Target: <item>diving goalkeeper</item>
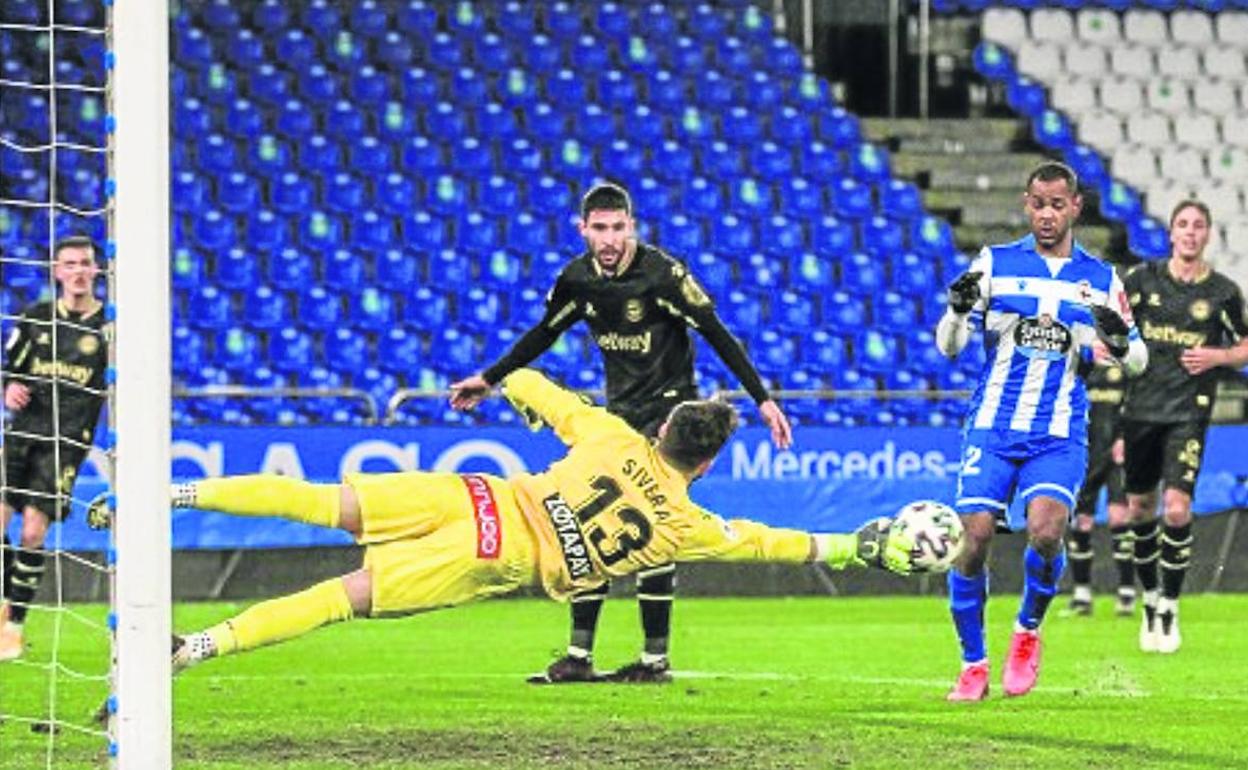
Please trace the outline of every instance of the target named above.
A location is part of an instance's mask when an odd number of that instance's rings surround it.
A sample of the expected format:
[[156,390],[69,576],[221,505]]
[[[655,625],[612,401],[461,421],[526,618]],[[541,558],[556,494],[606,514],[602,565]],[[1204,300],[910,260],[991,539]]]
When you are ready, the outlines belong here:
[[825,561],[833,568],[875,566],[908,573],[911,542],[889,531],[889,519],[873,520],[853,534],[817,534],[769,527],[749,520],[725,520],[697,506],[688,497],[688,485],[706,470],[737,425],[737,414],[728,403],[691,400],[675,406],[652,443],[618,417],[586,403],[534,371],[522,368],[503,379],[504,393],[527,418],[550,425],[570,450],[543,473],[521,473],[506,479],[486,475],[416,472],[347,475],[341,485],[315,484],[280,476],[247,476],[211,479],[175,486],[173,504],[251,516],[281,516],[350,532],[366,549],[362,568],[298,593],[260,603],[204,631],[175,640],[173,663],[175,672],[210,658],[242,652],[300,636],[328,623],[363,618],[391,617],[448,607],[540,584],[551,597],[560,600],[612,578],[673,561],[704,560],[803,562]]

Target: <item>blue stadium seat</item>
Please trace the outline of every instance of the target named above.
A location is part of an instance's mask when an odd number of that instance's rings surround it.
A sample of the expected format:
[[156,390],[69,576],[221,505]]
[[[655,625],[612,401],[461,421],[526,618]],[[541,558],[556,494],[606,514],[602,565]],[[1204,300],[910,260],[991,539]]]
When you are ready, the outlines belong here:
[[291,81],[289,73],[269,63],[262,63],[250,72],[248,80],[249,88],[249,98],[269,108],[275,108],[284,105],[292,96]]
[[823,109],[833,104],[833,99],[826,81],[817,74],[810,72],[803,72],[799,77],[788,84],[788,91],[785,98],[788,103],[806,114],[816,115]]
[[648,45],[646,37],[635,35],[628,37],[626,46],[621,46],[621,54],[627,69],[632,72],[640,75],[653,76],[662,65],[655,48]]
[[315,210],[302,219],[298,232],[298,242],[306,249],[322,253],[328,252],[338,247],[342,242],[342,222],[337,218],[323,211]]
[[512,67],[500,75],[497,80],[494,91],[498,100],[505,105],[517,109],[526,109],[536,102],[540,95],[540,91],[534,78],[527,70],[516,67]]
[[733,210],[740,211],[757,218],[761,219],[775,209],[775,201],[771,186],[759,180],[747,176],[738,179],[731,187],[731,199]]
[[846,343],[843,336],[838,332],[825,329],[808,329],[800,339],[798,350],[801,355],[801,366],[820,374],[830,374],[843,368],[847,363]]
[[236,138],[244,140],[252,140],[263,132],[265,123],[265,117],[253,102],[245,98],[236,98],[230,103],[226,112],[225,121],[226,130]]
[[[634,183],[630,190],[634,203],[635,212],[644,218],[654,216],[661,216],[661,212],[667,211],[674,205],[675,197],[674,186],[660,181],[652,177],[646,176]],[[693,189],[697,183],[696,179],[688,182],[688,189]]]
[[410,66],[415,58],[415,51],[411,40],[402,34],[394,30],[388,30],[375,44],[375,52],[374,59],[377,64],[389,72],[401,72]]
[[485,253],[500,247],[502,241],[498,225],[493,217],[485,215],[478,211],[470,211],[464,213],[457,221],[455,227],[455,247],[459,250],[472,253]]
[[467,254],[452,248],[445,248],[430,254],[429,275],[443,285],[459,287],[471,285],[474,281],[472,262]]
[[277,177],[292,165],[292,157],[288,145],[282,140],[271,134],[261,134],[251,145],[248,155],[249,164],[252,170],[265,178],[270,180]]
[[546,221],[535,217],[529,211],[515,211],[509,220],[506,228],[507,242],[514,248],[522,253],[536,253],[548,247],[552,242],[550,227]]
[[446,324],[450,316],[450,300],[444,291],[427,286],[414,286],[412,293],[406,300],[403,320],[411,324],[417,329],[424,331],[430,331],[441,328]]
[[874,211],[870,186],[851,178],[841,178],[834,186],[832,192],[832,206],[836,214],[841,217],[858,220],[871,215]]
[[400,82],[400,91],[405,105],[420,107],[427,107],[443,100],[445,96],[443,89],[443,84],[437,73],[418,66],[405,69]]
[[309,369],[315,360],[315,351],[312,337],[306,332],[294,326],[283,326],[278,332],[270,337],[267,360],[273,369],[284,375],[297,376]]
[[323,40],[330,40],[344,26],[339,7],[328,0],[310,0],[304,6],[301,16],[302,27],[316,37]]
[[523,262],[520,256],[504,248],[497,248],[484,255],[480,277],[486,287],[506,292],[510,292],[524,280]]
[[317,119],[314,111],[306,107],[302,101],[291,97],[283,102],[276,120],[276,126],[278,133],[292,140],[305,139],[317,130]]
[[[383,35],[387,29],[389,22],[386,10],[386,6],[378,4],[375,0],[361,0],[352,5],[350,13],[350,26],[353,31],[368,38],[377,38]],[[462,23],[463,13],[458,13],[451,18]],[[452,23],[452,29],[456,25]]]
[[862,252],[855,252],[843,258],[841,271],[842,277],[841,284],[846,290],[864,297],[869,297],[886,287],[886,272],[884,268],[883,258]]
[[905,244],[905,236],[901,224],[884,216],[876,215],[865,219],[860,224],[861,243],[863,250],[877,259],[884,260],[901,251]]
[[439,101],[430,108],[424,111],[424,130],[430,137],[455,137],[467,135],[472,131],[465,109],[447,101]]
[[1139,195],[1128,186],[1118,181],[1109,181],[1101,190],[1100,210],[1104,216],[1112,221],[1129,223],[1135,220],[1142,212],[1143,207]]
[[424,206],[433,213],[445,216],[457,215],[468,203],[469,190],[468,184],[463,178],[449,174],[441,174],[431,180],[425,196]]
[[1034,118],[1038,116],[1047,108],[1048,100],[1044,86],[1029,78],[1019,75],[1014,75],[1006,82],[1006,99],[1009,106],[1017,112],[1029,118]]
[[235,247],[217,254],[214,275],[215,283],[222,288],[233,291],[239,291],[252,288],[258,283],[259,271],[258,260],[251,254],[241,248]]
[[699,253],[705,246],[701,223],[692,219],[681,213],[674,213],[666,216],[660,223],[658,231],[658,245],[670,253],[676,255],[686,255]]
[[880,208],[884,215],[896,220],[910,220],[922,215],[923,209],[921,194],[917,186],[911,182],[895,179],[891,179],[879,186]]
[[287,246],[272,254],[267,261],[267,279],[274,286],[281,290],[288,291],[295,291],[306,285],[314,276],[314,267],[311,258],[306,254],[293,247]]
[[256,29],[275,35],[290,26],[290,11],[283,0],[261,0],[253,8],[251,16],[252,26]]
[[855,230],[852,223],[838,218],[830,214],[826,214],[814,220],[811,235],[811,245],[816,254],[825,259],[837,257],[848,254],[855,248]]
[[738,259],[752,252],[755,246],[755,235],[754,230],[750,222],[730,213],[724,213],[715,220],[711,235],[711,243],[713,251],[720,257],[732,259]]
[[791,218],[802,220],[810,220],[815,219],[825,214],[826,208],[822,189],[801,176],[791,176],[784,179],[779,186],[780,196],[780,208]]
[[567,128],[568,113],[562,107],[558,107],[546,102],[539,102],[523,113],[523,122],[529,136],[534,142],[545,145],[552,146],[562,141],[568,133]]
[[652,163],[653,173],[662,180],[673,183],[683,181],[694,174],[694,157],[689,148],[674,140],[666,140],[653,150],[653,159]]
[[712,297],[718,297],[724,295],[736,284],[731,263],[709,252],[703,251],[690,259],[692,273],[707,290]]
[[213,112],[195,97],[186,97],[176,102],[173,115],[175,123],[178,127],[180,136],[193,139],[203,137],[213,132]]
[[277,250],[289,242],[289,225],[285,217],[279,217],[274,211],[267,209],[258,209],[248,217],[246,225],[247,236],[246,245],[250,251],[260,254],[268,254]]
[[193,237],[196,246],[205,251],[214,252],[224,250],[236,241],[236,230],[233,220],[216,209],[208,209],[195,219],[193,230]]
[[535,178],[543,172],[545,162],[541,149],[525,137],[519,137],[504,145],[502,149],[499,167],[514,175],[526,177],[531,176]]
[[929,259],[925,259],[912,252],[907,251],[891,255],[891,264],[892,286],[900,293],[907,296],[917,298],[925,297],[932,292],[933,288],[939,286],[940,282],[936,263]]
[[224,106],[237,96],[238,88],[236,76],[220,63],[213,63],[203,70],[197,80],[198,92],[203,100],[211,105]]
[[232,373],[240,373],[254,368],[260,364],[261,348],[258,337],[247,329],[235,326],[226,329],[218,333],[214,350],[214,363]]
[[261,284],[246,291],[243,303],[243,320],[249,328],[265,331],[270,331],[278,328],[288,320],[289,312],[287,299],[284,294],[274,290],[271,286]]
[[740,290],[734,290],[729,292],[719,306],[726,324],[733,331],[740,334],[763,328],[765,319],[762,300],[756,295]]
[[[638,102],[640,93],[637,83],[632,75],[615,69],[611,69],[601,73],[596,84],[597,102],[610,111],[619,112]],[[597,50],[602,50],[601,46],[596,43],[591,47]]]
[[476,36],[469,42],[472,53],[472,58],[484,73],[495,75],[515,65],[514,55],[512,50],[500,36],[491,32]]
[[174,37],[174,48],[177,57],[177,61],[190,68],[198,70],[210,64],[216,60],[216,55],[211,37],[198,27],[191,26],[178,30]]
[[[175,289],[194,290],[203,285],[206,272],[203,255],[185,246],[177,246],[173,252],[170,271],[171,284]],[[17,288],[25,284],[47,284],[46,270],[41,271],[44,275],[40,281],[39,271],[30,270],[29,280],[20,275],[29,266],[18,264],[5,264],[4,269],[6,286]]]
[[353,248],[375,253],[383,252],[397,245],[394,219],[376,210],[370,209],[358,213],[352,220],[350,227],[350,243]]
[[1134,254],[1144,259],[1163,259],[1170,255],[1171,249],[1169,236],[1165,225],[1146,215],[1142,215],[1135,218],[1129,225],[1127,229],[1128,249]]
[[171,203],[173,211],[177,213],[195,214],[207,207],[209,203],[210,189],[203,177],[191,171],[182,171],[171,175]]
[[1045,109],[1032,119],[1033,137],[1043,146],[1063,152],[1067,151],[1074,145],[1075,139],[1074,129],[1069,120],[1058,111],[1051,109]]
[[849,169],[853,177],[863,183],[880,184],[887,182],[891,178],[890,158],[887,151],[873,144],[864,142],[853,148],[849,153],[850,164]]
[[425,38],[426,44],[426,54],[423,59],[433,68],[439,71],[449,73],[466,64],[466,52],[459,39],[446,32],[438,32]]
[[714,41],[717,63],[728,74],[741,78],[747,78],[756,68],[752,47],[745,44],[741,39],[731,35],[727,35]]
[[324,282],[336,291],[343,292],[357,292],[364,287],[366,271],[364,260],[357,252],[343,248],[336,248],[323,263],[323,270]]
[[347,144],[349,164],[355,171],[366,177],[379,177],[393,167],[392,151],[389,145],[382,143],[376,136],[363,136]]
[[818,309],[814,300],[811,296],[793,290],[785,290],[773,296],[772,319],[783,329],[793,332],[806,332],[818,323]]
[[786,257],[799,251],[804,247],[804,236],[800,222],[780,214],[774,214],[762,221],[760,228],[760,243],[765,253],[779,257]]
[[332,105],[332,109],[327,119],[327,131],[333,135],[341,137],[350,136],[350,126],[356,123],[361,131],[363,116],[356,111],[350,101],[339,97],[345,95],[336,75],[323,65],[318,62],[298,71],[296,78],[296,90],[300,98],[309,105],[322,109]]
[[421,179],[425,179],[443,172],[447,168],[442,146],[425,136],[417,135],[407,140],[403,147],[401,163],[403,169]]
[[196,331],[187,326],[176,323],[172,330],[171,345],[171,363],[174,377],[185,377],[191,373],[197,371],[206,365],[207,359],[205,350],[206,346],[203,337]]
[[884,374],[897,367],[900,361],[898,343],[896,337],[889,333],[874,329],[868,329],[857,334],[853,342],[854,361],[865,372],[871,374]]
[[933,332],[927,328],[909,329],[904,338],[905,358],[907,365],[913,367],[916,372],[928,376],[938,376],[949,368],[948,361],[937,348]]
[[582,29],[582,18],[579,4],[570,4],[561,0],[546,7],[543,28],[554,38],[562,42],[568,42],[574,40],[580,33]]
[[672,113],[679,111],[689,101],[685,81],[666,70],[656,70],[650,77],[646,83],[645,89],[648,103],[658,108],[663,112]]
[[956,246],[952,229],[946,220],[933,216],[924,216],[914,221],[911,227],[910,238],[911,248],[921,257],[943,261],[956,252]]
[[344,155],[338,139],[333,139],[321,134],[312,134],[299,147],[299,165],[309,172],[313,172],[325,177],[329,177],[336,173],[344,170],[347,166],[344,162]]
[[505,322],[506,307],[500,292],[486,289],[479,286],[473,286],[460,294],[459,311],[459,320],[466,329],[476,332],[487,332]]
[[358,376],[369,365],[370,353],[367,339],[360,332],[349,326],[339,326],[326,332],[323,344],[325,366],[332,371],[348,377]]
[[746,173],[746,150],[720,140],[716,140],[699,149],[699,166],[702,173],[719,182],[733,180]]
[[516,210],[521,204],[518,186],[515,182],[507,177],[498,175],[491,175],[480,184],[479,193],[479,202],[482,210],[495,216],[502,216],[507,215]]
[[1064,157],[1067,164],[1072,168],[1081,184],[1093,189],[1101,189],[1111,178],[1103,160],[1097,152],[1086,146],[1076,144],[1066,151]]
[[817,135],[820,140],[830,147],[839,150],[847,150],[852,148],[860,142],[862,137],[861,128],[858,118],[841,107],[835,106],[822,111],[817,117]]
[[[550,155],[549,171],[559,179],[580,186],[587,186],[596,176],[592,148],[584,144],[576,138],[568,137],[551,150]],[[546,192],[541,190],[547,177],[543,177],[530,189],[530,205],[534,206],[539,190],[544,198]]]
[[433,4],[424,0],[408,0],[398,7],[396,14],[396,24],[399,30],[412,35],[417,39],[422,39],[433,34],[438,28],[438,13]]
[[446,229],[446,223],[443,219],[434,217],[428,211],[419,210],[411,212],[403,221],[401,227],[404,239],[409,246],[421,251],[432,252],[447,247],[449,240]]
[[784,282],[784,266],[782,261],[778,258],[761,253],[751,253],[738,263],[738,268],[742,284],[753,289],[761,290],[770,295],[779,290]]
[[397,172],[392,172],[386,174],[376,185],[376,200],[380,210],[396,218],[404,216],[414,208],[418,192],[416,185],[413,181],[405,175]]
[[232,172],[237,168],[238,160],[235,144],[229,139],[218,134],[210,134],[199,143],[198,150],[199,166],[201,170],[218,174],[224,174]]
[[490,94],[489,82],[476,70],[470,67],[464,66],[456,70],[451,80],[450,87],[450,103],[467,106],[486,103]]
[[900,294],[894,291],[884,291],[876,296],[872,304],[873,308],[873,318],[876,325],[884,329],[899,332],[906,331],[914,328],[919,322],[918,308],[914,299]]
[[758,114],[743,105],[735,105],[722,115],[720,136],[727,142],[740,146],[752,146],[761,141],[764,133],[762,122]]
[[783,98],[783,89],[780,83],[765,71],[756,70],[749,73],[744,79],[741,91],[746,106],[763,114],[773,114],[778,108]]
[[1013,64],[1007,52],[995,43],[986,40],[980,42],[972,52],[972,64],[975,70],[980,74],[991,80],[1007,82],[1015,77],[1015,72]]
[[599,161],[597,165],[599,172],[609,178],[627,179],[631,180],[639,179],[644,175],[647,166],[645,150],[621,138],[612,141],[598,152]]
[[769,134],[772,139],[783,146],[800,146],[810,141],[814,133],[813,117],[789,105],[784,105],[772,115]]
[[[584,73],[605,73],[609,70],[613,70],[614,63],[612,53],[608,48],[606,40],[600,39],[591,34],[580,34],[570,49],[568,59],[573,70]],[[549,69],[558,65],[560,57],[556,46],[547,43],[555,52],[554,61],[546,61],[530,46],[530,53],[536,53],[543,66]],[[603,86],[599,84],[596,91],[602,101]]]
[[543,176],[529,188],[529,206],[538,217],[551,218],[562,216],[573,208],[573,196],[569,187],[565,182],[550,176]]
[[766,378],[778,378],[795,366],[797,357],[797,346],[792,338],[773,329],[764,329],[755,336],[750,349],[751,355],[760,373]]
[[216,196],[218,204],[227,211],[234,214],[246,214],[255,210],[261,204],[261,191],[259,182],[253,177],[240,172],[230,172],[220,179]]
[[433,334],[429,350],[429,361],[445,371],[456,372],[465,372],[474,370],[480,363],[477,358],[476,345],[471,335],[465,333],[454,327],[443,327]]
[[843,290],[837,290],[825,296],[822,316],[825,324],[828,328],[844,332],[855,332],[863,328],[867,322],[867,310],[866,303],[862,296],[853,295]]
[[[668,128],[662,114],[656,114],[647,104],[636,104],[622,116],[621,129],[629,141],[639,146],[653,146],[667,138]],[[613,134],[617,130],[607,115],[606,126],[602,129]],[[579,125],[584,126],[584,120],[591,117],[587,109],[582,112]],[[599,118],[603,117],[599,107]]]
[[793,157],[787,146],[782,146],[768,140],[760,143],[749,150],[750,165],[753,171],[761,178],[769,182],[775,182],[783,180],[792,174],[794,170]]
[[838,284],[832,259],[809,251],[795,251],[790,253],[788,270],[789,284],[798,290],[817,293],[830,290]]
[[393,247],[384,250],[377,255],[375,266],[376,281],[378,285],[399,289],[416,284],[423,278],[420,263],[415,255],[401,248]]
[[419,334],[402,326],[396,326],[383,331],[378,337],[376,359],[378,368],[385,372],[402,376],[417,370],[423,361],[422,340]]

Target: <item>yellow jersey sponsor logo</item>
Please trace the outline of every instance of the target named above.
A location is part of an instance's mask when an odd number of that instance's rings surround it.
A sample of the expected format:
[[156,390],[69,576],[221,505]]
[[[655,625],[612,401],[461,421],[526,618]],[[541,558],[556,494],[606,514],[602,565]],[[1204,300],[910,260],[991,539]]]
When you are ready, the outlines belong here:
[[596,340],[600,348],[605,351],[622,352],[633,352],[645,355],[651,351],[652,339],[652,333],[648,331],[642,334],[628,335],[612,332],[598,336]]
[[1178,345],[1184,347],[1194,347],[1204,345],[1207,336],[1200,332],[1182,330],[1172,325],[1164,324],[1155,324],[1145,320],[1140,329],[1142,336],[1147,340]]
[[37,377],[58,377],[70,380],[80,385],[85,385],[91,378],[94,370],[90,367],[59,361],[46,361],[36,358],[31,365],[30,374]]

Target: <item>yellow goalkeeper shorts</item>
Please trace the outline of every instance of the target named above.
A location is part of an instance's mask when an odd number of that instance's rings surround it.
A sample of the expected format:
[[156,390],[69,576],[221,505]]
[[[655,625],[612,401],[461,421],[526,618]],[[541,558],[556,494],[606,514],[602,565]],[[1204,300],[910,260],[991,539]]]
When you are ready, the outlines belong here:
[[358,541],[366,547],[364,566],[372,572],[372,616],[395,616],[461,604],[476,599],[503,594],[540,582],[536,546],[516,504],[511,486],[501,478],[479,474],[402,472],[381,474],[348,473],[343,481],[355,491],[360,505],[363,531]]

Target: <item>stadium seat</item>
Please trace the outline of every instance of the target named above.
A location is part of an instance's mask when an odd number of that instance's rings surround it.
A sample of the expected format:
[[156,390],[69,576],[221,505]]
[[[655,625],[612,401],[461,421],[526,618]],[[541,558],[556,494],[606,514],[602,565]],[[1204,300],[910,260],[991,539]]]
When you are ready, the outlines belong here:
[[734,145],[748,147],[756,144],[761,141],[764,133],[762,122],[758,114],[743,105],[737,105],[730,108],[721,118],[721,138]]
[[428,211],[418,210],[413,212],[404,219],[401,227],[405,241],[410,246],[421,251],[432,252],[439,250],[447,246],[449,242],[447,232],[446,222],[440,218],[435,218]]
[[411,40],[395,30],[388,30],[375,45],[375,59],[377,63],[390,72],[401,72],[413,62],[415,55]]
[[375,264],[375,276],[377,284],[399,290],[416,284],[423,279],[420,263],[416,255],[401,248],[393,247],[380,252],[377,256]]
[[433,137],[458,137],[469,133],[470,129],[466,111],[447,101],[439,101],[423,113],[424,121],[424,128],[427,135]]
[[284,375],[297,376],[309,369],[314,364],[315,350],[311,336],[299,328],[292,326],[284,326],[275,334],[270,337],[267,360],[270,366],[276,371]]
[[823,322],[828,328],[843,332],[855,332],[860,330],[866,325],[868,318],[865,300],[860,296],[852,295],[843,289],[826,294],[822,314]]
[[821,258],[828,259],[836,258],[848,253],[855,247],[855,233],[852,223],[838,218],[830,214],[826,214],[814,220],[812,225],[811,238],[812,248]]
[[310,278],[314,277],[314,269],[312,260],[308,255],[293,247],[287,246],[268,257],[266,279],[275,287],[284,291],[295,291],[306,285]]
[[421,331],[428,332],[444,326],[451,317],[451,307],[449,298],[446,292],[426,285],[415,285],[404,303],[403,321]]
[[853,342],[853,355],[855,363],[867,374],[886,374],[899,365],[899,353],[897,341],[893,335],[874,329],[869,329],[856,335]]
[[456,224],[455,229],[456,236],[454,245],[461,250],[473,253],[484,253],[499,247],[501,243],[501,239],[499,229],[494,219],[477,211],[468,211],[461,216]]
[[701,223],[692,219],[681,213],[673,213],[664,218],[659,225],[658,245],[670,253],[676,255],[689,255],[699,253],[704,248],[705,244]]
[[917,306],[913,299],[893,291],[884,291],[876,296],[872,302],[873,318],[876,325],[883,329],[895,332],[903,332],[913,329],[919,322]]
[[417,370],[421,365],[424,358],[422,350],[422,340],[420,335],[402,326],[395,326],[381,332],[377,340],[376,365],[381,371],[396,375],[403,376]]
[[860,223],[861,241],[863,250],[877,259],[886,259],[902,250],[905,244],[905,237],[901,224],[884,216],[877,215],[865,219]]
[[468,372],[481,365],[477,357],[476,346],[472,336],[464,333],[453,327],[446,327],[435,331],[431,341],[428,358],[446,371],[455,372]]
[[514,111],[496,102],[490,102],[483,106],[477,124],[478,134],[482,140],[502,146],[519,136],[521,129]]
[[203,337],[196,331],[187,326],[175,324],[171,338],[171,360],[172,370],[175,377],[184,377],[204,367],[207,363],[206,346]]
[[775,323],[782,329],[795,333],[806,332],[815,326],[819,321],[817,305],[810,295],[790,290],[784,290],[773,296],[773,307],[770,315]]
[[257,336],[245,328],[236,326],[225,329],[217,334],[214,350],[214,363],[232,373],[241,373],[255,368],[260,362],[260,345]]
[[214,285],[204,285],[190,295],[186,319],[189,325],[199,330],[215,330],[224,328],[232,321],[232,313],[229,295],[223,292]]
[[343,300],[339,293],[322,285],[311,285],[304,289],[298,297],[298,320],[301,325],[313,331],[326,331],[337,327],[343,319]]
[[217,254],[215,262],[214,279],[217,285],[227,290],[236,291],[250,289],[258,283],[259,269],[259,263],[255,256],[240,248],[236,247]]
[[287,299],[284,294],[274,290],[273,287],[261,284],[252,288],[246,292],[243,304],[243,319],[249,328],[264,331],[274,330],[286,322],[289,314]]
[[458,319],[465,329],[476,332],[486,332],[506,322],[506,304],[500,292],[483,288],[479,286],[473,286],[460,294],[458,305],[459,309]]
[[870,186],[850,178],[841,178],[834,186],[832,192],[832,207],[836,215],[843,218],[858,220],[871,215],[874,210]]
[[757,252],[750,254],[738,263],[738,269],[743,285],[747,286],[754,290],[760,290],[770,295],[779,290],[781,285],[784,281],[784,269],[783,262],[776,257]]
[[396,239],[393,218],[385,215],[375,210],[370,209],[358,213],[351,221],[350,232],[351,237],[350,244],[354,248],[376,253],[384,251],[396,245]]
[[911,228],[910,239],[911,248],[922,257],[943,260],[956,251],[952,229],[948,223],[942,219],[932,216],[925,216],[916,220]]
[[731,290],[720,304],[720,310],[727,326],[736,333],[743,333],[750,330],[755,330],[763,328],[764,316],[762,302],[758,296],[741,290]]
[[400,83],[400,91],[405,105],[427,108],[432,105],[441,102],[445,96],[443,85],[438,73],[417,66],[407,68],[403,73]]
[[414,208],[418,193],[416,184],[405,175],[396,172],[392,172],[385,175],[376,185],[376,201],[382,211],[395,217],[403,217]]
[[527,329],[540,323],[545,313],[545,289],[538,289],[530,286],[522,289],[515,295],[511,303],[511,310],[510,315],[512,323]]
[[883,262],[886,257],[860,252],[854,252],[844,258],[841,267],[841,285],[845,290],[863,297],[869,297],[882,290],[885,286],[887,278]]
[[337,248],[322,262],[324,282],[336,291],[353,293],[363,288],[366,271],[364,260],[357,252],[343,248]]
[[754,230],[748,221],[742,219],[733,214],[727,213],[721,215],[715,221],[712,229],[711,240],[712,248],[719,256],[727,258],[739,258],[751,252],[755,246]]
[[360,375],[369,364],[370,353],[367,339],[364,335],[349,326],[340,326],[326,332],[323,345],[324,351],[324,364],[329,370],[347,377],[353,378]]
[[929,259],[925,259],[914,253],[909,251],[891,255],[891,285],[901,294],[910,297],[921,297],[930,293],[934,287],[940,285],[937,263]]

